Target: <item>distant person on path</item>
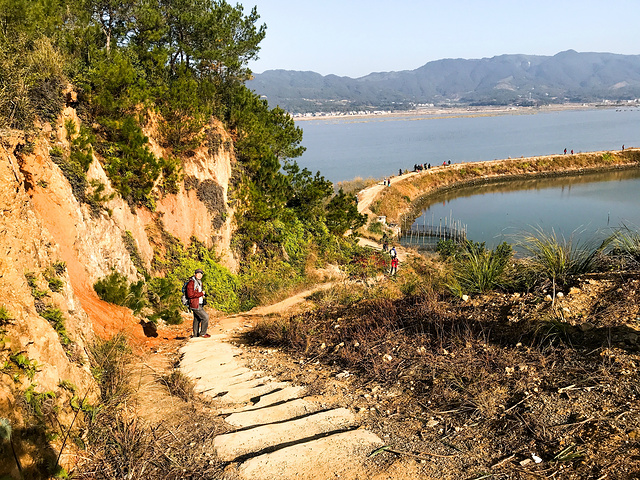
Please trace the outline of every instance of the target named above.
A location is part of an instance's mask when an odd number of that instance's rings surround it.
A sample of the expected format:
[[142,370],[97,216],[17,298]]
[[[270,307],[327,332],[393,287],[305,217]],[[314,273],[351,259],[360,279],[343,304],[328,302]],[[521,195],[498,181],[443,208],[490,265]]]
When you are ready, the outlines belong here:
[[390,275],[395,275],[397,272],[398,264],[399,262],[397,257],[391,259],[391,262]]
[[448,164],[450,167],[451,163],[451,160],[448,160]]
[[390,253],[391,261],[391,266],[390,270],[389,275],[395,275],[397,272],[398,262],[397,253],[394,245],[392,247],[389,253]]
[[565,156],[567,154],[567,150],[565,147],[564,152]]
[[194,275],[188,282],[186,290],[186,296],[189,300],[189,306],[194,315],[193,324],[193,337],[209,338],[211,336],[207,333],[209,318],[208,313],[204,310],[205,300],[205,293],[203,289],[203,285],[202,280],[204,273],[202,269],[196,269]]
[[355,195],[355,200],[356,206],[358,205],[359,201],[358,194]]
[[571,154],[573,155],[574,154],[574,150],[572,148],[571,150]]
[[388,249],[388,236],[386,232],[383,235],[382,239],[383,245],[383,252],[386,252]]
[[399,171],[399,175],[402,175],[402,170],[400,167]]
[[622,146],[622,151],[626,150],[625,149],[624,143]]

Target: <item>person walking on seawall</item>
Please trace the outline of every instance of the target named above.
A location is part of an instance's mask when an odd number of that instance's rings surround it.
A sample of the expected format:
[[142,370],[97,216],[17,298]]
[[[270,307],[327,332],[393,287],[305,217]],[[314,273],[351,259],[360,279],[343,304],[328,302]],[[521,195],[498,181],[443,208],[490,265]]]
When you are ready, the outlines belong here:
[[194,315],[193,324],[193,337],[209,338],[211,336],[207,333],[209,318],[209,316],[203,307],[205,303],[205,293],[203,289],[203,285],[202,280],[204,273],[202,269],[196,269],[194,275],[188,282],[186,290],[186,296],[189,300],[189,306]]

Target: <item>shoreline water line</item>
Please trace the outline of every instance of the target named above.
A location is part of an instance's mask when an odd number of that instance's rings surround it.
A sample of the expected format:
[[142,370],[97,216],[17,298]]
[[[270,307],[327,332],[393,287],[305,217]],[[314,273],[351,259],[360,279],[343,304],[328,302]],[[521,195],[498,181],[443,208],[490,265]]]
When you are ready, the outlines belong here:
[[640,149],[635,148],[622,151],[585,152],[571,155],[557,155],[453,164],[446,166],[440,166],[418,172],[413,171],[394,177],[390,186],[384,187],[378,184],[365,188],[358,194],[363,198],[365,191],[371,189],[377,190],[364,211],[368,210],[373,216],[386,216],[389,222],[398,223],[402,217],[405,221],[419,217],[425,204],[431,196],[469,186],[506,182],[533,180],[539,178],[553,178],[579,176],[591,173],[640,168]]

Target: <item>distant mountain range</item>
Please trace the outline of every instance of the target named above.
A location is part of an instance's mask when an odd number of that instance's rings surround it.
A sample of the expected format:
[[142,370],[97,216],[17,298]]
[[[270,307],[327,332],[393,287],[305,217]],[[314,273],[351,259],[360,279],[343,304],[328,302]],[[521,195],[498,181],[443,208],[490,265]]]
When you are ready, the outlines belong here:
[[314,72],[271,70],[257,75],[246,85],[267,99],[271,107],[279,106],[291,113],[368,110],[409,110],[421,104],[449,105],[532,105],[572,102],[626,101],[640,98],[640,55],[623,55],[607,53],[579,53],[569,49],[552,56],[520,55],[505,55],[480,59],[446,59],[430,62],[414,70],[370,74],[359,78],[341,77],[334,75],[323,76]]

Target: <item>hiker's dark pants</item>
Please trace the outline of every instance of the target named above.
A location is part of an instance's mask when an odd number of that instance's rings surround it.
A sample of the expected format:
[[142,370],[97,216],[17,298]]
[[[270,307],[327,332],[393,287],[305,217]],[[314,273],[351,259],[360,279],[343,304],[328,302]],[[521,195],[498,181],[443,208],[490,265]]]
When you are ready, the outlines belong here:
[[193,336],[196,337],[201,336],[207,333],[209,317],[208,313],[204,310],[201,305],[196,309],[192,309],[194,317],[193,324]]

